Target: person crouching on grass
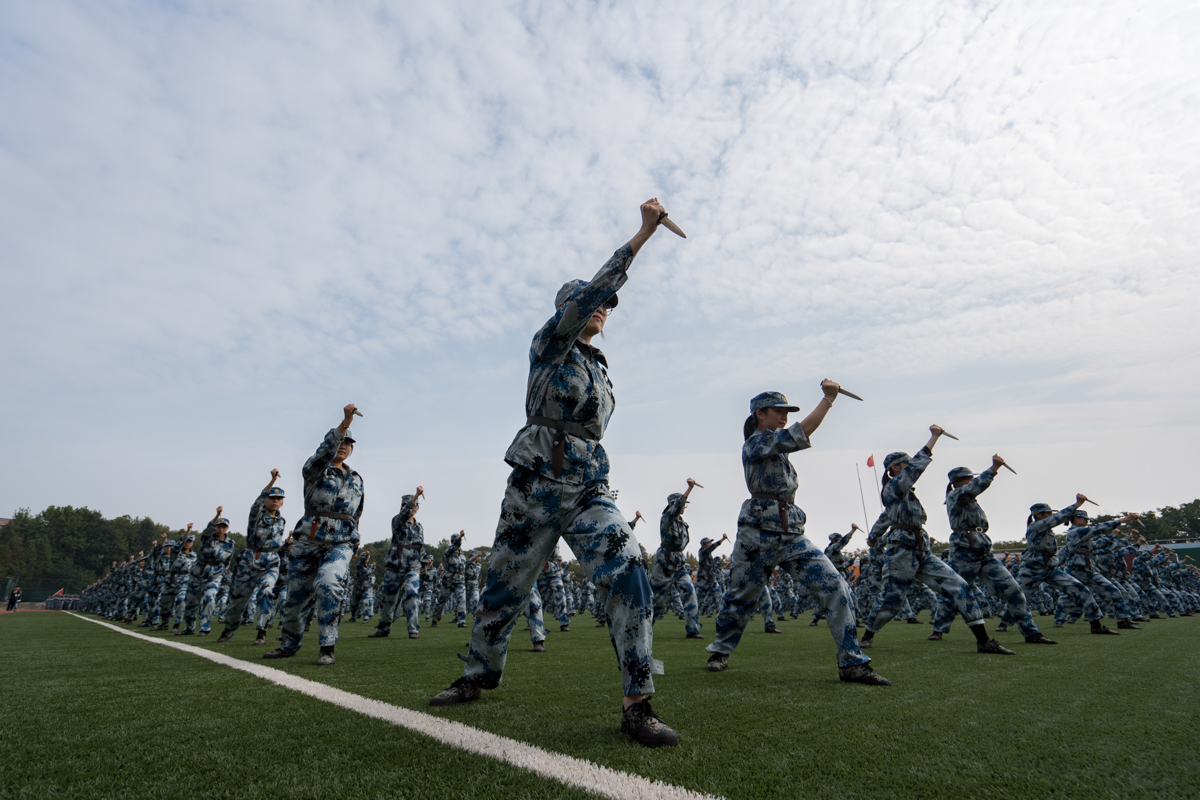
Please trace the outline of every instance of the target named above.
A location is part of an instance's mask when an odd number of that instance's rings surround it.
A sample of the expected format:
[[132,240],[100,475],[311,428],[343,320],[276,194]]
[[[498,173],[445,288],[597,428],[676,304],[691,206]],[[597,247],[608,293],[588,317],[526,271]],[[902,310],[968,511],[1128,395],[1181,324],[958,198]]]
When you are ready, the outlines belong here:
[[713,673],[725,670],[771,574],[777,566],[791,574],[799,592],[815,597],[825,614],[836,647],[839,678],[843,681],[885,686],[892,684],[869,667],[870,658],[861,652],[856,634],[856,618],[849,588],[825,553],[803,535],[806,515],[794,502],[798,485],[797,474],[789,459],[789,454],[811,447],[810,437],[820,425],[837,396],[839,384],[825,379],[821,384],[823,395],[816,408],[800,422],[787,426],[789,412],[800,411],[780,392],[762,392],[750,401],[750,416],[744,421],[742,459],[746,483],[751,496],[741,505],[727,592],[722,610],[716,620],[716,640],[706,648],[711,655],[706,668]]

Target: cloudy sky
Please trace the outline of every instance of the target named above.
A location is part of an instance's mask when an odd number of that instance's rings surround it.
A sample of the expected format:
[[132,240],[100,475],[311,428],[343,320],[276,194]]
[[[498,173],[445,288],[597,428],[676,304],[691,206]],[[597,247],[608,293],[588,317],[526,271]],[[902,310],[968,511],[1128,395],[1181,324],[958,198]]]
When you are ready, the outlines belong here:
[[1180,504],[1200,494],[1190,460],[1200,444],[1200,268],[1200,6],[1183,2],[680,3],[598,4],[72,3],[47,0],[0,9],[0,298],[0,406],[11,456],[0,469],[0,512],[68,503],[180,525],[205,520],[222,503],[238,528],[272,466],[283,470],[289,520],[300,517],[300,466],[350,401],[363,409],[353,465],[366,480],[365,541],[385,538],[402,494],[423,483],[427,540],[465,528],[470,544],[490,544],[507,471],[501,456],[522,420],[528,344],[564,279],[589,276],[638,228],[638,203],[657,195],[690,238],[659,232],[638,256],[604,341],[619,400],[606,440],[623,509],[657,518],[667,493],[699,479],[689,517],[694,539],[733,531],[741,499],[740,428],[751,395],[775,388],[808,410],[827,376],[867,398],[839,401],[797,465],[813,538],[859,523],[877,512],[867,455],[920,448],[931,422],[952,430],[920,487],[936,538],[949,534],[940,500],[950,466],[982,467],[998,451],[1017,467],[985,496],[995,539],[1019,538],[1030,502],[1064,505],[1083,490],[1110,512]]

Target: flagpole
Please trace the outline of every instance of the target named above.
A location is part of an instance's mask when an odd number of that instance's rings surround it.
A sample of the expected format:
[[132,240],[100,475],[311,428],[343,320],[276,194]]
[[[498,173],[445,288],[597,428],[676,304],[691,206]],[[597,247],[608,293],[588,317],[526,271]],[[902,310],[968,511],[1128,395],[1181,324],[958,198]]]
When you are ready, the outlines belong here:
[[883,511],[880,495],[880,484],[876,466],[872,454],[871,459],[871,464],[875,477],[876,492],[875,494],[880,510],[881,515]]
[[862,503],[862,508],[864,515],[865,530],[870,531],[871,525],[868,519],[865,504],[865,498],[861,481],[861,476],[857,461],[856,463],[856,474],[858,477],[858,483],[860,491],[860,499]]

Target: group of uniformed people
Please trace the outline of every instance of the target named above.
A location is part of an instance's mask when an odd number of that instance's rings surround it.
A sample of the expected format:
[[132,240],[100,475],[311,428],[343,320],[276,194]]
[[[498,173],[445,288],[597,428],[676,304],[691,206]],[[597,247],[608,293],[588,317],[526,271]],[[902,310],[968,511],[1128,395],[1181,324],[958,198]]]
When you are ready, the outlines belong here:
[[[558,289],[551,318],[536,332],[530,348],[525,420],[504,457],[511,468],[481,591],[474,577],[481,559],[462,553],[462,533],[454,536],[441,568],[433,571],[416,517],[423,488],[404,496],[393,526],[378,599],[379,623],[371,638],[387,637],[398,611],[406,617],[409,636],[417,639],[423,598],[433,595],[434,575],[441,574],[434,614],[447,610],[462,628],[473,604],[474,619],[463,675],[429,701],[435,707],[470,702],[501,683],[512,631],[524,614],[536,650],[546,649],[541,601],[548,599],[562,631],[569,630],[572,596],[608,629],[622,683],[622,731],[650,747],[678,744],[678,737],[648,703],[663,665],[653,657],[653,621],[673,610],[685,619],[686,637],[701,639],[700,613],[715,614],[715,640],[707,645],[709,672],[724,671],[753,614],[782,617],[781,592],[810,603],[829,624],[840,680],[870,685],[891,685],[874,671],[865,652],[887,621],[902,613],[918,581],[937,593],[935,637],[946,633],[956,613],[964,618],[982,653],[1012,654],[986,633],[976,587],[986,584],[1004,604],[1005,624],[1016,624],[1030,643],[1053,643],[1036,629],[1026,596],[1057,589],[1065,618],[1082,615],[1104,634],[1096,592],[1121,627],[1130,627],[1150,609],[1194,614],[1198,598],[1194,574],[1175,570],[1164,587],[1162,553],[1146,558],[1153,590],[1135,581],[1114,583],[1102,574],[1100,554],[1128,547],[1112,533],[1117,523],[1091,524],[1077,503],[1060,511],[1034,506],[1018,579],[992,554],[986,517],[975,499],[990,484],[1002,459],[977,476],[962,467],[951,472],[946,504],[953,529],[948,562],[938,557],[924,528],[927,514],[913,491],[943,430],[932,425],[930,440],[915,456],[895,452],[885,459],[884,512],[869,534],[870,555],[855,592],[847,580],[848,560],[841,554],[854,530],[821,549],[805,536],[806,515],[795,501],[799,482],[789,456],[806,449],[840,393],[838,383],[821,381],[821,399],[803,420],[788,425],[788,414],[800,410],[777,391],[757,394],[743,426],[742,458],[749,497],[742,505],[727,571],[713,553],[724,541],[701,540],[698,573],[693,584],[683,553],[690,541],[684,511],[696,481],[669,497],[660,519],[660,546],[647,565],[630,523],[617,507],[602,439],[616,404],[605,355],[591,343],[612,314],[635,256],[667,216],[656,198],[641,205],[641,227],[590,280],[571,280]],[[182,635],[207,633],[226,583],[229,596],[221,642],[232,637],[244,618],[254,618],[260,643],[275,614],[281,622],[280,646],[264,658],[294,657],[313,618],[318,626],[319,664],[332,664],[342,614],[372,616],[362,603],[368,589],[364,559],[351,575],[363,499],[363,479],[345,463],[355,443],[349,427],[356,410],[351,403],[304,467],[304,513],[289,539],[280,510],[284,493],[270,482],[254,502],[236,571],[229,570],[233,549],[221,508],[199,536],[156,545],[150,584],[139,585],[144,558],[118,565],[95,589],[95,610],[126,618],[154,591],[160,630],[173,614]],[[572,589],[554,555],[560,538],[569,546],[586,578]],[[1056,560],[1053,527],[1071,521],[1065,561]]]

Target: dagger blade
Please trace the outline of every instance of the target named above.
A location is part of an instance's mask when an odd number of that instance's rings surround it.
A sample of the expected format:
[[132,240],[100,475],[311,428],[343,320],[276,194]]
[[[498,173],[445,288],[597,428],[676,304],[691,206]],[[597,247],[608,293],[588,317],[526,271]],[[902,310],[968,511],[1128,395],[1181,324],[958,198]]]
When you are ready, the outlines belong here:
[[362,413],[356,409],[352,412],[354,416],[363,417]]
[[838,392],[843,395],[847,396],[851,398],[859,401],[863,401],[863,398],[845,389],[839,387]]
[[683,238],[687,238],[686,235],[680,227],[673,221],[669,219],[668,215],[665,211],[659,218],[659,223],[675,234]]
[[947,437],[956,441],[960,441],[958,437],[948,432],[943,430],[942,435]]
[[1006,463],[1002,463],[1004,464],[1000,465],[1007,469],[1015,475],[1018,474],[1017,472]]
[[1094,505],[1099,506],[1099,504],[1094,501],[1090,499],[1085,499],[1085,502],[1090,503]]

